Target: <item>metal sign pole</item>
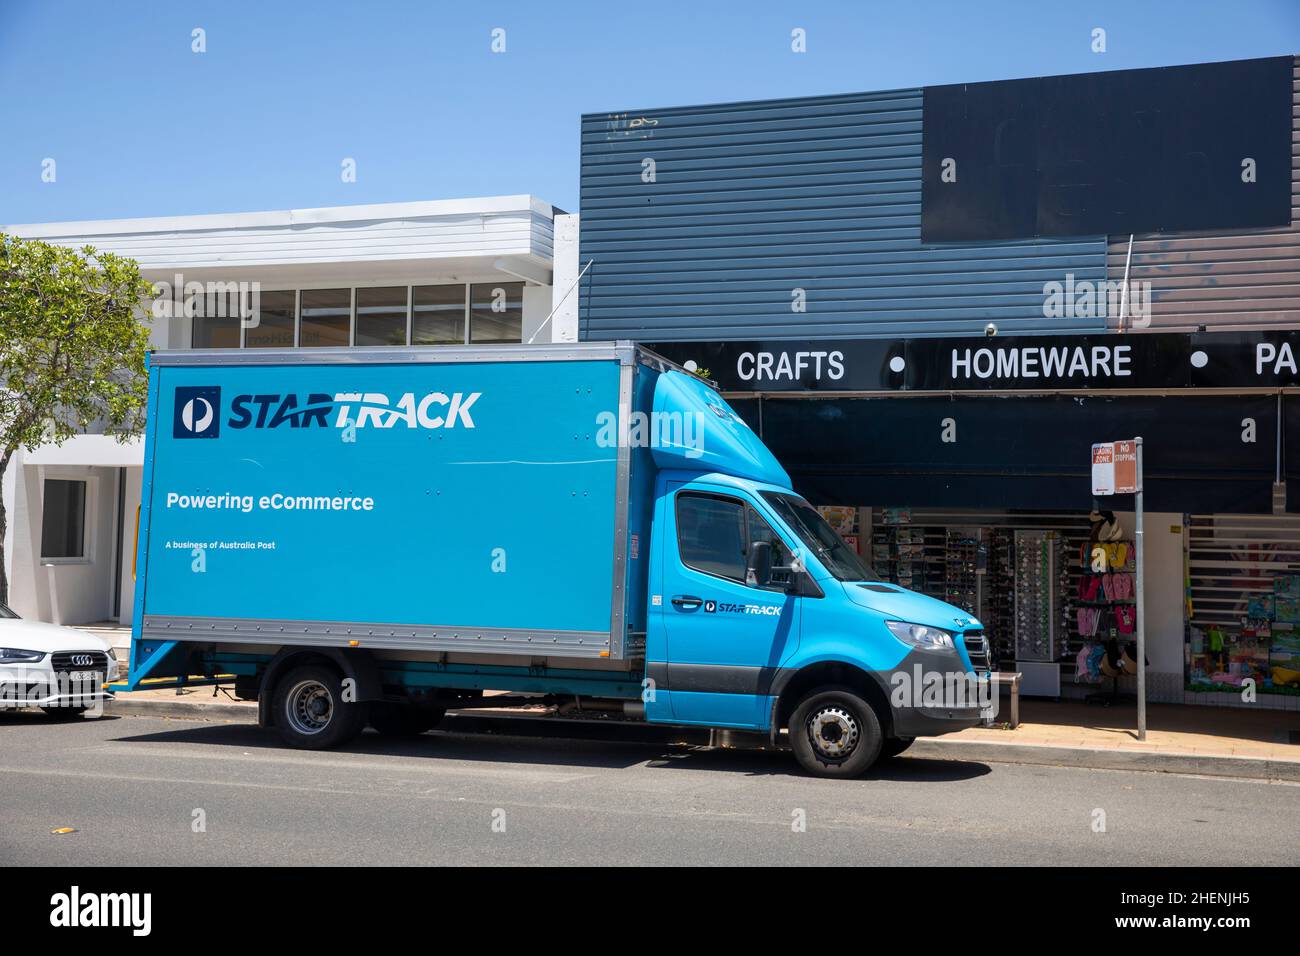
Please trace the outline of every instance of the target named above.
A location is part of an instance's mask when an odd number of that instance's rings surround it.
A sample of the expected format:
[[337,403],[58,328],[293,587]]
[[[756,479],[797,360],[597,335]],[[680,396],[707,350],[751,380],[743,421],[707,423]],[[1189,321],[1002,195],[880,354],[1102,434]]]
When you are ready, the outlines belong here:
[[1146,655],[1145,650],[1145,602],[1144,575],[1145,553],[1143,523],[1143,441],[1141,437],[1135,437],[1136,462],[1135,525],[1136,569],[1136,642],[1138,739],[1145,742],[1147,727],[1145,681]]

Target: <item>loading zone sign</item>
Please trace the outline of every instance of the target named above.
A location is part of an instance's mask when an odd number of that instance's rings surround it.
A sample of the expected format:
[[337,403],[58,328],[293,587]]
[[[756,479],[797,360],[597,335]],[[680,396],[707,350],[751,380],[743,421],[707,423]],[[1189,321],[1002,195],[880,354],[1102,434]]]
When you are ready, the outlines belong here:
[[1137,470],[1137,442],[1129,440],[1094,444],[1092,448],[1092,494],[1096,496],[1106,496],[1120,494],[1136,494],[1139,489]]

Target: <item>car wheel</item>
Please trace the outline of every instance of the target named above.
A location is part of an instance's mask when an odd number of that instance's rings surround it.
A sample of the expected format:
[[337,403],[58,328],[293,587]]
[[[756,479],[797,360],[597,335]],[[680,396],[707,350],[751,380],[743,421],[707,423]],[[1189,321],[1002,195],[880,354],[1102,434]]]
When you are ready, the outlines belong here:
[[878,718],[870,704],[855,692],[842,686],[815,690],[802,701],[791,716],[789,727],[789,738],[796,758],[805,771],[816,776],[837,778],[854,777],[866,771],[876,760],[881,750],[883,736]]

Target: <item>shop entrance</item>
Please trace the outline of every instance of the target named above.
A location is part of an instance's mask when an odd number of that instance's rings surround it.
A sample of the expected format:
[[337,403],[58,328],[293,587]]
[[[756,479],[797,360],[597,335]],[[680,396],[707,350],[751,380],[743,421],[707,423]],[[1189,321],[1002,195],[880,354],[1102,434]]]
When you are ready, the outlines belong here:
[[1220,704],[1244,704],[1251,695],[1256,706],[1294,709],[1300,694],[1300,517],[1292,515],[1216,515],[1190,515],[1187,540],[1187,603],[1190,611],[1187,653],[1187,700],[1201,699]]
[[1121,696],[1135,667],[1135,591],[1132,585],[1136,556],[1131,523],[1121,516],[1095,523],[1086,511],[986,511],[884,507],[825,507],[822,512],[854,544],[882,578],[965,609],[980,619],[990,640],[994,668],[1023,673],[1022,693],[1028,696],[1090,697],[1106,703]]

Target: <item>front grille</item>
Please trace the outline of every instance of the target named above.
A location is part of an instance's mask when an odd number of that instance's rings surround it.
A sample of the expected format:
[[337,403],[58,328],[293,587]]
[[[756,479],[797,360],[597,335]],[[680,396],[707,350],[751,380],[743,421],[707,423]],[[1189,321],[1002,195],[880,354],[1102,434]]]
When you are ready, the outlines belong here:
[[982,671],[990,669],[990,660],[989,647],[984,630],[973,630],[964,633],[963,638],[964,644],[974,670]]
[[58,674],[93,671],[99,673],[101,682],[105,679],[108,668],[108,655],[101,651],[66,651],[53,654],[51,660],[53,671]]

